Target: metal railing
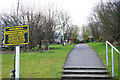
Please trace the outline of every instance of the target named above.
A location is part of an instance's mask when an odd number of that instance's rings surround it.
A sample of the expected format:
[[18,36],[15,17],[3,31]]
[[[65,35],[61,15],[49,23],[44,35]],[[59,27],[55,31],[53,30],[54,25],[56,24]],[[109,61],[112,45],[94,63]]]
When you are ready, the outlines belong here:
[[112,44],[107,41],[106,42],[106,58],[107,68],[108,66],[108,45],[112,46],[111,47],[112,59],[112,77],[114,77],[114,54],[113,56],[114,52],[113,54],[113,49],[117,52],[118,52],[120,56],[120,51],[119,53],[118,49],[115,48]]

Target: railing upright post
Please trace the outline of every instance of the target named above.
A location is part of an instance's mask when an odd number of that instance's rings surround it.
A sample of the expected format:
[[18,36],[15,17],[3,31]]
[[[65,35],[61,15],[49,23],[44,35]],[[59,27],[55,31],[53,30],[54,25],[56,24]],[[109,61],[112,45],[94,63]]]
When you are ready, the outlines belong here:
[[114,59],[113,50],[113,46],[111,46],[112,58],[112,77],[114,77]]
[[118,55],[118,61],[119,59],[118,64],[118,79],[120,80],[120,52]]
[[117,49],[111,44],[107,41],[106,42],[106,57],[107,67],[108,65],[108,45],[112,46],[111,47],[112,60],[112,77],[114,77],[114,53],[113,49],[117,52],[119,53],[118,58],[119,62],[118,60],[118,77],[120,80],[120,51],[117,50],[119,49]]
[[108,66],[108,49],[107,40],[106,42],[106,58],[107,68]]

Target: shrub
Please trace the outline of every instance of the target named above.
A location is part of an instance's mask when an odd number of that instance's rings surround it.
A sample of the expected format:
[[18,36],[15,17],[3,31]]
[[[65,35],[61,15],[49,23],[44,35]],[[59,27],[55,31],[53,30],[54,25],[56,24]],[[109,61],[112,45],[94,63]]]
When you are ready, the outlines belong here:
[[4,50],[9,50],[9,47],[5,47]]
[[91,42],[94,42],[94,38],[91,38]]
[[32,49],[28,49],[27,52],[30,52],[31,50]]
[[25,53],[27,50],[24,50]]
[[35,47],[31,49],[34,51],[37,51],[39,47]]
[[11,51],[14,51],[15,50],[15,46],[11,45],[10,48]]
[[88,43],[88,38],[84,38],[84,42],[87,43]]
[[99,36],[99,38],[98,42],[101,42],[102,40],[101,36]]
[[79,39],[76,39],[76,44],[79,44]]

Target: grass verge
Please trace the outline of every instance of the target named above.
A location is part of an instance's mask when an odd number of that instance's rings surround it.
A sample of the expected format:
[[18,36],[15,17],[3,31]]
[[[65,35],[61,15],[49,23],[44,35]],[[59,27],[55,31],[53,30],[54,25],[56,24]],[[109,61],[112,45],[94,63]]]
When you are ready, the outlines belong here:
[[[96,52],[96,54],[97,52],[100,58],[100,60],[101,58],[106,67],[106,47],[105,43],[99,42],[94,42],[90,43],[86,43],[93,48]],[[119,54],[114,50],[114,67],[115,77],[118,78],[118,58]],[[109,63],[108,61],[109,67],[108,65],[107,69],[110,73],[112,76],[112,60],[111,51],[111,47],[108,47],[108,57]],[[120,50],[120,47],[118,47],[116,48]]]
[[[63,67],[65,61],[67,56],[70,51],[76,44],[71,44],[73,45],[60,46],[62,45],[50,45],[50,47],[57,47],[60,49],[49,50],[55,53],[41,53],[38,51],[39,52],[24,53],[20,54],[20,78],[60,78],[61,76],[62,67]],[[13,65],[14,55],[12,54],[5,54],[7,55],[2,55],[2,78],[8,78],[10,77],[10,73],[12,69],[13,71]]]

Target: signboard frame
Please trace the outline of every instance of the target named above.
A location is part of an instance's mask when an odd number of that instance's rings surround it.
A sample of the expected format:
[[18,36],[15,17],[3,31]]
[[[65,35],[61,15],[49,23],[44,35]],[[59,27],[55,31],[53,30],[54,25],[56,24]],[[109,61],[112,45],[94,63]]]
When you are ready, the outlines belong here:
[[[6,27],[4,28],[4,44],[5,46],[9,46],[9,45],[25,45],[25,44],[29,44],[29,26],[28,25],[22,25],[22,26],[12,26],[12,27]],[[6,29],[14,29],[12,30],[13,32],[20,32],[20,31],[23,32],[23,31],[26,31],[27,34],[26,34],[27,37],[24,37],[27,38],[27,42],[26,43],[18,43],[18,44],[9,44],[10,43],[6,44],[6,35],[11,35],[6,31]],[[27,27],[27,29],[26,30],[23,30],[24,27]],[[14,31],[16,29],[16,31]],[[17,30],[17,29],[19,29]],[[22,30],[23,30],[23,31]],[[24,34],[25,35],[25,34]]]

